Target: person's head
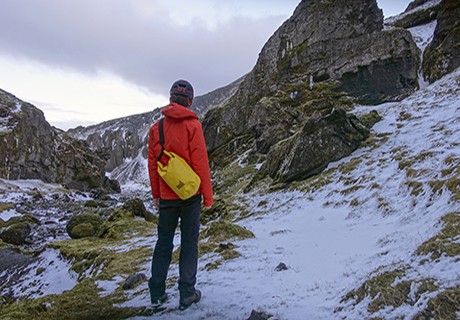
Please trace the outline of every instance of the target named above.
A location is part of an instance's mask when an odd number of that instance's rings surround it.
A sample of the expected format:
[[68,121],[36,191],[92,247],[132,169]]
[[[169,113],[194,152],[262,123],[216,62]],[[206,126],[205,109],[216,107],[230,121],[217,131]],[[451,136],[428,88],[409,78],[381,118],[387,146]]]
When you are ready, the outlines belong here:
[[194,93],[192,85],[187,81],[185,80],[178,80],[173,83],[173,84],[170,90],[170,102],[174,102],[186,107],[191,107],[194,96]]

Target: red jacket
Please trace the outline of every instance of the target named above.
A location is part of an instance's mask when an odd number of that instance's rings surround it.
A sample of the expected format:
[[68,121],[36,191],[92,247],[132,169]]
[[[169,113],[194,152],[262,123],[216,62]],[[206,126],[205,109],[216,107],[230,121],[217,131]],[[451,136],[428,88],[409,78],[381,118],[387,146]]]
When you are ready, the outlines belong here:
[[[165,117],[163,125],[165,144],[165,150],[174,152],[186,160],[187,162],[199,176],[201,180],[201,184],[197,194],[201,193],[203,197],[203,204],[207,207],[213,205],[213,196],[207,150],[201,124],[193,111],[176,103],[172,103],[164,107],[161,111]],[[159,122],[157,121],[150,129],[149,133],[148,154],[148,165],[149,175],[153,198],[160,198],[166,200],[180,199],[175,193],[159,176],[157,169],[157,158],[160,153],[162,148],[159,142]],[[167,164],[168,156],[163,156],[160,161],[164,164]]]

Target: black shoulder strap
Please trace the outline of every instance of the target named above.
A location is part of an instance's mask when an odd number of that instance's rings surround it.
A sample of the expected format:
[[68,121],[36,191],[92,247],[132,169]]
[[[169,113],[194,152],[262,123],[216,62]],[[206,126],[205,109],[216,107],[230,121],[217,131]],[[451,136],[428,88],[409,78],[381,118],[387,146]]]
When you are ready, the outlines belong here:
[[160,142],[159,140],[161,147],[162,145],[162,149],[160,153],[157,158],[157,161],[160,161],[161,158],[165,149],[164,146],[164,137],[163,122],[164,118],[161,118],[159,122],[159,136]]

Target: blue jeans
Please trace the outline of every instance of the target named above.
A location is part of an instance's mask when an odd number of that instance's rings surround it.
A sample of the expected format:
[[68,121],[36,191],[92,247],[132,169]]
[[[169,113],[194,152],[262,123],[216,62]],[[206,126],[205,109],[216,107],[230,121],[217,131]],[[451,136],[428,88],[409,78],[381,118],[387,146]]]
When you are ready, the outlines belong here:
[[194,294],[196,281],[198,253],[198,242],[200,222],[201,202],[202,196],[198,195],[186,200],[160,200],[158,231],[158,239],[155,246],[152,261],[152,275],[149,282],[150,293],[152,297],[161,297],[165,292],[165,283],[171,259],[173,247],[173,239],[180,217],[181,245],[179,263],[179,289],[181,298],[185,298]]

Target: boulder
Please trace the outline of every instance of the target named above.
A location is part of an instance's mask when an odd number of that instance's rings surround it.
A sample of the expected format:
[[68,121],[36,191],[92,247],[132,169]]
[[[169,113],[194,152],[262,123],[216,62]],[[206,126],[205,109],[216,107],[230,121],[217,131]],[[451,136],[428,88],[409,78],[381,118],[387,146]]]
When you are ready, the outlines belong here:
[[21,245],[28,244],[27,238],[29,237],[32,231],[32,227],[36,226],[41,224],[40,220],[32,215],[28,214],[24,214],[24,215],[12,217],[1,225],[0,232],[0,238],[6,243],[17,245]]
[[263,311],[260,311],[252,310],[250,317],[246,320],[267,320],[273,317],[272,315],[267,313]]
[[122,209],[132,213],[135,217],[136,216],[143,218],[147,221],[151,222],[155,222],[157,220],[155,216],[145,208],[144,202],[140,199],[139,198],[135,198],[127,201],[123,204]]
[[66,226],[66,230],[69,236],[73,239],[78,239],[86,237],[96,236],[97,235],[102,224],[103,220],[99,215],[91,212],[87,212],[80,214],[74,215],[69,221]]
[[144,273],[137,273],[132,275],[127,278],[122,286],[123,291],[124,290],[128,290],[132,289],[136,287],[148,278],[146,276]]
[[26,238],[30,235],[31,231],[31,227],[29,223],[25,222],[18,222],[9,224],[5,227],[0,230],[0,238],[6,243],[17,245],[22,245],[26,244]]
[[329,115],[317,119],[313,118],[306,122],[301,131],[289,138],[280,142],[271,149],[267,156],[267,160],[261,170],[279,182],[288,182],[305,179],[320,172],[325,169],[328,163],[338,160],[350,154],[360,146],[361,142],[367,138],[369,134],[369,130],[362,124],[356,116],[348,114],[343,109],[334,109]]

